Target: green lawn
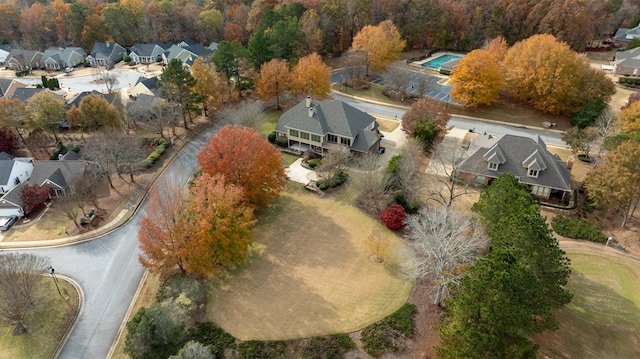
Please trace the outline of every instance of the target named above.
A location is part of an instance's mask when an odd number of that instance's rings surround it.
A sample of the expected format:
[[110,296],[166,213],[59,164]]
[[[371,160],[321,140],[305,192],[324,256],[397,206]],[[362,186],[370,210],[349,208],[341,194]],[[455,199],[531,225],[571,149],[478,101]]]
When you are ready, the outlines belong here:
[[240,340],[282,340],[356,331],[385,317],[401,307],[407,300],[412,284],[400,278],[395,269],[393,257],[390,253],[383,264],[370,261],[371,252],[364,242],[373,229],[379,229],[387,232],[390,247],[403,246],[402,240],[386,230],[379,222],[368,217],[353,206],[333,198],[322,199],[304,190],[300,184],[289,183],[285,194],[269,208],[258,213],[258,228],[252,258],[246,265],[224,277],[211,281],[206,317]]
[[629,259],[607,256],[603,254],[594,254],[568,251],[573,272],[567,288],[574,294],[573,300],[566,308],[556,312],[560,325],[559,331],[542,334],[541,352],[555,358],[608,359],[640,357],[640,263]]
[[255,130],[259,133],[266,138],[275,128],[279,119],[283,112],[279,111],[270,110],[263,113],[263,119],[260,123],[256,124]]
[[13,337],[12,333],[13,327],[6,327],[0,326],[0,359],[14,359],[18,358],[31,359],[47,359],[52,357],[56,349],[72,322],[78,309],[78,293],[69,282],[59,279],[61,293],[68,298],[67,302],[59,295],[52,278],[46,277],[45,284],[39,294],[39,298],[43,303],[40,310],[34,313],[28,334]]

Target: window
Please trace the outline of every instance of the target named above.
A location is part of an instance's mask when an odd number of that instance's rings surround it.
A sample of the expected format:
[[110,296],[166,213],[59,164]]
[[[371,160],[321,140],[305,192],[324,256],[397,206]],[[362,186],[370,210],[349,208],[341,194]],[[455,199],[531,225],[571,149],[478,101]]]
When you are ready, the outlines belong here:
[[547,187],[534,185],[533,187],[532,185],[532,194],[543,197],[548,197],[550,192],[550,189]]
[[539,173],[539,171],[537,170],[529,169],[528,172],[527,176],[537,178]]
[[341,144],[343,145],[350,146],[351,144],[351,140],[350,138],[346,138],[342,137],[341,140]]
[[300,132],[300,136],[303,140],[304,139],[308,140],[309,138],[309,133],[304,132]]
[[299,137],[299,131],[295,130],[290,130],[289,133],[290,131],[290,136],[293,137]]
[[332,142],[337,143],[337,136],[332,134],[327,134],[327,140],[328,142]]
[[481,184],[484,185],[485,183],[485,176],[481,176],[479,174],[476,178],[476,182],[477,184]]
[[499,167],[498,163],[491,163],[491,161],[488,165],[488,169],[493,171],[497,171],[498,169],[498,165]]
[[312,134],[311,137],[311,141],[317,142],[321,142],[321,137],[318,135],[316,135]]

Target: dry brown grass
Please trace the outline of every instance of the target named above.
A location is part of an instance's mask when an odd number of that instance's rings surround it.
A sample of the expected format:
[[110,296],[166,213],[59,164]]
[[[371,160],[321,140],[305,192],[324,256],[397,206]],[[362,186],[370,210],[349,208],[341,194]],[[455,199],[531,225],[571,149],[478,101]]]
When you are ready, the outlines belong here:
[[[356,208],[333,199],[321,199],[290,184],[282,198],[259,217],[260,221],[253,257],[245,267],[210,283],[207,318],[240,340],[270,340],[300,338],[342,332],[353,332],[379,320],[395,311],[407,300],[412,284],[401,279],[394,269],[392,255],[387,255],[383,264],[370,261],[371,253],[364,242],[373,229],[381,229],[381,224],[364,215]],[[403,245],[398,237],[390,235],[391,247]]]
[[379,126],[378,130],[385,132],[391,132],[397,128],[400,124],[400,122],[398,121],[377,118],[376,121],[377,122]]

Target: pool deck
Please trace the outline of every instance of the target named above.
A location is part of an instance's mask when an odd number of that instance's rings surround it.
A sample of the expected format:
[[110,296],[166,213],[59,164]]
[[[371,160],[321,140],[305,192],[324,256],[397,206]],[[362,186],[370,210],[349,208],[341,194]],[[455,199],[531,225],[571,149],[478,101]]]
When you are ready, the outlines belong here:
[[437,73],[440,70],[427,66],[423,66],[423,64],[436,58],[440,57],[444,55],[449,55],[456,56],[462,58],[466,55],[462,54],[459,54],[450,52],[438,52],[433,54],[429,57],[423,60],[412,62],[409,63],[409,66],[416,67],[423,69],[432,71]]

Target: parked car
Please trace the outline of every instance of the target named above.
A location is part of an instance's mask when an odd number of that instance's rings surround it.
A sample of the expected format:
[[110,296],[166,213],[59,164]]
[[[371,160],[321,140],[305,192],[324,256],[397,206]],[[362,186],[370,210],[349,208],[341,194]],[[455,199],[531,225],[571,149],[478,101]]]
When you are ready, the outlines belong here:
[[15,223],[17,221],[18,217],[14,216],[9,216],[11,217],[0,217],[0,230],[2,231],[6,231],[10,229]]

